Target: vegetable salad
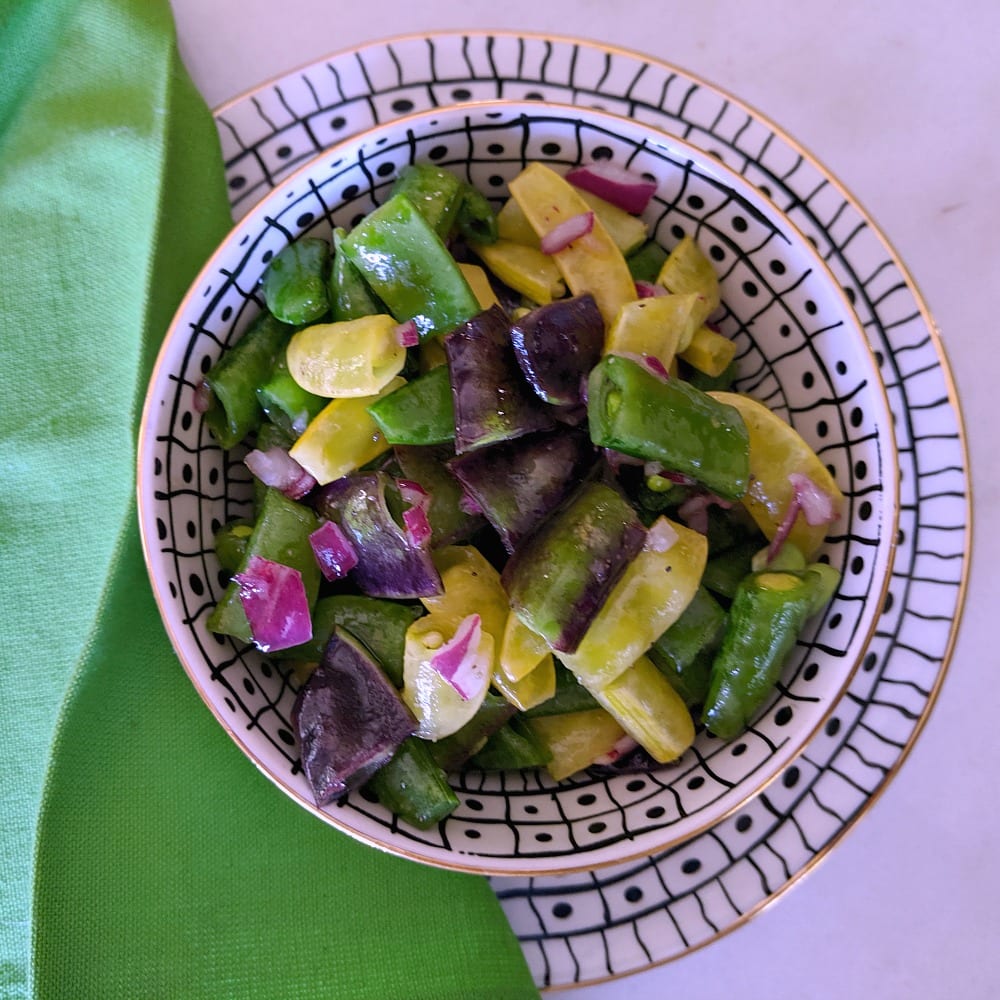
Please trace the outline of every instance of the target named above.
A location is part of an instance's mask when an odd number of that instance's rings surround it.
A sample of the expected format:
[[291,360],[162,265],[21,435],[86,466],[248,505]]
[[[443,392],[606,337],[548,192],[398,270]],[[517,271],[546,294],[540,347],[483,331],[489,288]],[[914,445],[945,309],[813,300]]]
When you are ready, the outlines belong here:
[[736,346],[711,325],[721,294],[712,266],[689,236],[668,250],[651,241],[641,215],[656,189],[648,180],[599,162],[561,174],[532,162],[510,184],[510,197],[499,209],[452,172],[428,164],[405,168],[384,204],[330,240],[302,237],[273,258],[261,283],[262,312],[207,375],[195,398],[206,425],[224,449],[245,445],[255,487],[254,514],[221,527],[215,549],[231,578],[208,627],[286,663],[301,681],[294,714],[305,773],[320,806],[360,787],[411,824],[427,828],[458,805],[446,774],[459,769],[545,768],[556,781],[587,768],[630,770],[669,765],[692,744],[698,725],[724,740],[738,736],[765,704],[806,621],[830,601],[839,575],[816,555],[844,500],[827,469],[792,427],[757,401],[732,390]]

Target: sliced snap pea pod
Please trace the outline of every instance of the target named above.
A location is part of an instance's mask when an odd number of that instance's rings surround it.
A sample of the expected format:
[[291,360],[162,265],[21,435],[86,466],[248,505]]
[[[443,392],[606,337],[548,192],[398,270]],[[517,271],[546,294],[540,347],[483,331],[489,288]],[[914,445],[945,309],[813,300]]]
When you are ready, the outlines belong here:
[[446,239],[454,227],[463,195],[463,182],[454,174],[447,170],[428,164],[412,164],[402,168],[391,190],[391,195],[403,194],[412,202],[442,239]]
[[674,687],[689,707],[703,704],[707,694],[711,659],[722,638],[726,621],[726,612],[705,587],[701,585],[679,619],[666,630],[653,644],[647,653],[648,657]]
[[496,214],[488,199],[470,184],[464,183],[462,187],[462,194],[457,213],[456,224],[459,233],[470,243],[492,245],[498,238],[498,226]]
[[336,228],[333,233],[334,254],[331,265],[329,291],[332,317],[334,321],[345,321],[385,312],[385,308],[372,292],[358,271],[342,251],[341,246],[348,233],[342,228]]
[[446,774],[433,759],[426,741],[415,737],[408,737],[399,747],[391,759],[376,771],[366,786],[378,799],[381,804],[403,820],[420,829],[428,829],[441,821],[458,807],[459,800],[448,783]]
[[470,766],[483,770],[517,770],[544,767],[552,760],[552,754],[535,735],[527,724],[521,722],[515,717],[490,737],[485,744],[469,761]]
[[426,548],[414,540],[393,518],[389,505],[400,506],[398,488],[393,480],[382,471],[345,476],[325,486],[316,497],[316,506],[321,515],[338,523],[356,550],[359,561],[350,574],[354,584],[365,594],[372,597],[408,599],[441,593],[441,579]]
[[516,708],[504,698],[492,692],[488,692],[472,719],[456,732],[428,745],[432,757],[441,768],[449,773],[459,770],[471,756],[483,747],[491,735],[504,726],[515,715]]
[[[276,489],[268,488],[252,534],[247,542],[243,560],[239,568],[241,573],[254,555],[294,568],[300,572],[310,606],[314,602],[319,588],[320,572],[309,541],[309,536],[318,526],[318,520],[314,512],[304,505],[288,499]],[[238,584],[234,581],[230,583],[206,623],[211,632],[231,636],[245,642],[252,641],[251,630],[241,603]]]
[[654,283],[668,255],[666,250],[655,240],[649,240],[626,256],[626,263],[634,280]]
[[594,443],[648,461],[659,461],[668,469],[693,477],[719,496],[729,500],[741,499],[747,491],[749,476],[749,446],[746,426],[736,409],[718,401],[676,378],[663,380],[630,358],[607,354],[592,371],[589,379],[588,414],[591,437]]
[[233,574],[238,570],[244,559],[248,542],[253,530],[253,522],[245,519],[238,519],[224,525],[214,534],[214,548],[222,569]]
[[[621,305],[637,298],[634,282],[623,256],[599,218],[594,218],[592,230],[585,237],[577,239],[551,255],[573,295],[592,293],[607,324],[612,323]],[[593,211],[577,190],[551,168],[539,162],[532,162],[509,184],[510,191],[540,238],[544,237],[567,220]]]
[[275,317],[286,323],[298,325],[314,322],[326,314],[330,307],[328,281],[331,253],[330,243],[325,239],[306,237],[291,243],[272,258],[262,280],[262,292],[268,308]]
[[258,400],[269,421],[285,430],[294,439],[302,434],[310,422],[328,403],[328,399],[314,394],[301,387],[290,374],[284,352],[280,352],[270,376],[257,390]]
[[398,322],[414,321],[421,339],[443,335],[480,312],[477,299],[444,243],[421,213],[404,194],[392,197],[355,226],[341,244],[341,250]]
[[455,421],[450,374],[447,366],[439,366],[421,375],[379,399],[368,407],[368,412],[378,425],[387,441],[395,445],[436,445],[453,441],[455,437]]
[[607,685],[635,663],[664,630],[679,618],[697,591],[706,562],[707,544],[704,535],[662,516],[651,526],[648,538],[656,542],[645,546],[629,562],[581,640],[575,652],[562,655],[563,663],[591,689]]
[[702,579],[702,584],[715,594],[730,600],[734,597],[741,582],[752,570],[752,559],[759,549],[759,539],[751,538],[739,542],[715,554],[708,560]]
[[511,442],[503,442],[466,453],[449,461],[448,468],[477,504],[496,531],[508,552],[513,552],[519,543],[563,501],[594,464],[595,453],[585,433],[572,428],[530,435]]
[[510,599],[510,605],[528,627],[543,637],[556,652],[570,653],[574,651],[626,568],[642,547],[647,533],[631,506],[615,489],[603,483],[591,482],[585,484],[562,508],[554,513],[518,547],[504,568],[502,580]]
[[729,611],[729,618],[721,646],[712,664],[710,686],[701,719],[711,732],[723,739],[732,739],[740,734],[762,706],[778,680],[783,666],[812,610],[815,584],[806,575],[782,571],[766,571],[750,574],[741,582]]
[[286,346],[293,332],[292,328],[265,311],[258,315],[237,343],[228,349],[205,377],[205,383],[211,391],[209,408],[204,415],[205,424],[224,450],[231,449],[260,426],[263,413],[255,390],[267,379],[276,359]]

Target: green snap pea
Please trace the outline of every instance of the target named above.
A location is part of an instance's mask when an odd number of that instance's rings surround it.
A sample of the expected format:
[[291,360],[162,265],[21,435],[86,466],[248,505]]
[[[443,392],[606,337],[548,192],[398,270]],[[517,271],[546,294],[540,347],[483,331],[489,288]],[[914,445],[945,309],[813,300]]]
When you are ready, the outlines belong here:
[[572,672],[557,660],[555,665],[556,679],[556,690],[552,697],[522,713],[523,718],[531,718],[588,711],[600,707],[593,695],[580,683]]
[[634,280],[655,283],[663,264],[667,258],[668,254],[656,241],[650,239],[626,257],[626,262]]
[[253,530],[253,522],[245,519],[237,519],[222,526],[214,535],[214,547],[222,569],[230,573],[235,573],[244,560],[247,545]]
[[516,717],[488,738],[485,744],[470,760],[470,765],[481,770],[519,770],[543,767],[551,761],[553,755],[538,739],[526,724],[519,723]]
[[447,239],[456,222],[459,207],[463,200],[463,188],[461,180],[452,172],[427,164],[414,164],[403,167],[391,191],[391,195],[404,194],[421,213],[441,239]]
[[444,335],[480,312],[480,306],[472,290],[446,246],[421,213],[404,194],[392,197],[358,223],[341,243],[341,250],[398,322],[413,320],[421,339]]
[[592,371],[589,378],[588,415],[591,438],[596,445],[610,448],[647,461],[659,461],[668,469],[693,477],[713,492],[728,500],[739,500],[746,492],[749,480],[749,436],[743,419],[733,407],[723,404],[679,379],[671,378],[664,381],[640,364],[626,357],[606,355]]
[[332,318],[336,322],[358,319],[364,316],[375,315],[385,312],[385,308],[371,291],[357,270],[340,248],[346,235],[346,230],[339,228],[334,230],[333,237],[334,252],[330,273],[330,297]]
[[204,378],[210,393],[209,406],[204,415],[205,424],[224,450],[233,448],[259,427],[263,416],[256,389],[266,379],[276,359],[284,350],[293,332],[293,328],[281,322],[266,311],[258,315],[237,343],[228,349]]
[[302,388],[295,380],[289,371],[283,352],[280,352],[270,376],[257,390],[258,401],[269,421],[282,429],[293,439],[301,435],[308,424],[329,401]]
[[708,691],[712,659],[725,631],[726,612],[703,585],[695,592],[695,596],[677,621],[654,642],[647,655],[690,707],[703,704]]
[[445,772],[455,772],[465,765],[471,756],[483,747],[492,735],[504,726],[517,711],[505,698],[488,691],[483,702],[471,720],[454,733],[430,744],[429,748],[433,759]]
[[465,184],[462,189],[462,194],[458,209],[456,226],[460,234],[471,243],[488,245],[496,242],[499,236],[497,217],[489,200],[471,185]]
[[712,663],[709,689],[702,714],[702,721],[710,732],[723,739],[733,739],[742,732],[762,706],[778,681],[783,666],[812,610],[815,584],[806,576],[785,571],[765,571],[750,574],[741,582],[729,611],[729,619],[720,648]]
[[448,365],[439,365],[372,403],[367,410],[381,430],[386,440],[395,445],[434,445],[447,443],[455,440],[455,415]]
[[272,258],[262,280],[262,292],[268,308],[275,317],[288,324],[301,325],[317,321],[328,312],[330,305],[327,285],[331,252],[330,243],[324,239],[308,237],[292,242]]
[[374,793],[382,805],[407,822],[421,829],[428,829],[441,821],[458,807],[459,800],[448,783],[446,774],[433,760],[426,741],[409,736],[400,746],[392,758],[369,779],[366,787]]

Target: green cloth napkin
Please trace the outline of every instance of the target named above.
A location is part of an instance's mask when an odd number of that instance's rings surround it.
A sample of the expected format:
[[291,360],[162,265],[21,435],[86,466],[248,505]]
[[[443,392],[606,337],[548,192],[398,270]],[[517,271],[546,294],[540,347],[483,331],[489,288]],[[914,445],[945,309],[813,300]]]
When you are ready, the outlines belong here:
[[201,703],[172,652],[155,608],[140,551],[134,505],[135,438],[146,381],[162,335],[188,283],[229,226],[218,143],[211,117],[179,64],[167,0],[0,0],[0,416],[0,740],[3,798],[0,850],[0,996],[57,998],[420,998],[537,996],[519,948],[486,879],[423,867],[360,845],[294,805],[243,757]]

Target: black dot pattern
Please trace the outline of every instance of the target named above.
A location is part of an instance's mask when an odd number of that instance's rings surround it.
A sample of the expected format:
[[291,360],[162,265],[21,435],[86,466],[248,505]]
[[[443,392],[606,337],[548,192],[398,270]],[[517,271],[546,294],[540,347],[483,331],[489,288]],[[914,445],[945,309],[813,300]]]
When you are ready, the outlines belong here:
[[[674,67],[599,47],[508,35],[470,34],[377,43],[302,70],[225,109],[218,117],[234,214],[239,219],[282,177],[330,144],[404,111],[473,100],[535,98],[592,105],[653,122],[711,152],[766,193],[810,237],[851,302],[875,352],[894,421],[901,485],[900,541],[891,578],[896,600],[878,616],[870,648],[830,717],[782,776],[743,805],[737,814],[663,853],[578,876],[497,879],[496,889],[540,986],[583,983],[665,961],[720,935],[790,884],[867,806],[905,754],[933,703],[947,662],[967,561],[967,492],[961,422],[951,402],[950,379],[921,300],[875,227],[815,162],[748,109]],[[207,315],[192,324],[192,348],[171,381],[155,432],[163,447],[160,474],[145,485],[156,498],[160,556],[172,566],[169,587],[190,630],[175,640],[186,659],[210,664],[212,682],[225,692],[215,709],[225,723],[264,733],[269,723],[275,757],[294,772],[297,763],[280,735],[294,683],[275,669],[265,677],[253,656],[198,631],[220,588],[208,548],[192,545],[185,526],[193,522],[207,538],[209,525],[247,510],[249,486],[234,455],[222,475],[198,424],[180,430],[180,416],[189,406],[188,365],[239,335],[256,307],[245,267],[288,242],[279,220],[204,294]],[[872,413],[851,399],[851,387],[871,374],[853,371],[853,359],[820,346],[838,333],[822,324],[828,311],[822,298],[802,290],[781,255],[765,251],[755,272],[733,263],[726,282],[758,293],[727,304],[726,323],[740,345],[744,387],[806,427],[856,506],[857,523],[879,538],[884,505],[879,486],[882,459],[851,450],[873,439]],[[566,815],[556,823],[542,801],[558,790],[541,775],[506,776],[499,789],[481,775],[458,794],[482,808],[462,806],[448,830],[416,835],[455,851],[475,849],[463,831],[483,822],[534,833],[510,840],[512,850],[573,850],[590,825],[604,824],[600,836],[636,830],[663,799],[664,773],[622,780],[613,793],[581,777],[568,783]],[[698,225],[689,200],[670,206],[669,243],[690,230],[725,268],[733,249],[719,234],[727,229],[742,239],[760,222],[737,206],[708,202],[710,225]],[[728,781],[717,745],[670,778],[669,795],[676,813],[703,810]],[[859,582],[875,560],[875,546],[834,537],[828,559]],[[781,693],[795,713],[808,707],[806,689],[822,679],[807,648]],[[790,352],[765,364],[753,347],[754,331],[774,324]],[[866,593],[851,583],[837,603],[842,625],[856,621]],[[380,182],[377,162],[353,195],[352,214],[367,210]],[[192,485],[171,489],[181,462],[195,462]],[[751,729],[740,764],[755,760],[757,734]],[[200,600],[184,584],[193,572],[204,584]],[[195,509],[180,498],[194,489],[205,499]],[[451,155],[440,146],[421,154],[436,161]],[[235,676],[248,677],[256,692],[252,699]],[[351,802],[379,823],[375,806]],[[228,307],[231,318],[220,324],[207,322]],[[803,366],[804,355],[837,361]],[[782,312],[794,299],[795,322]],[[761,755],[776,752],[761,736]],[[808,370],[814,386],[801,385]]]

